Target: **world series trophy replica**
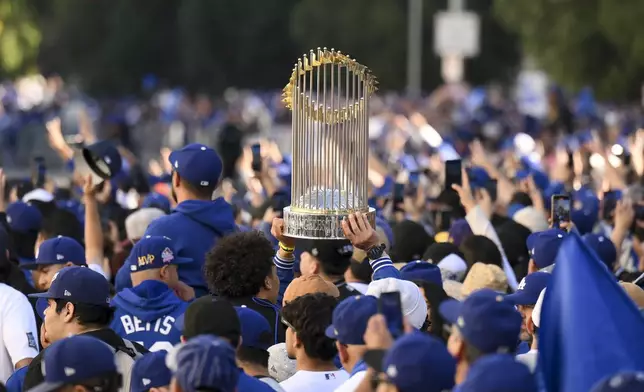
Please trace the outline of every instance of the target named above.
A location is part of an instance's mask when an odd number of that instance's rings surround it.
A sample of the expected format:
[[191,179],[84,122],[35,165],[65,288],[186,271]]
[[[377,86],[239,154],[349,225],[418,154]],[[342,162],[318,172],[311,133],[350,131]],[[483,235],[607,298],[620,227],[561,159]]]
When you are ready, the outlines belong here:
[[319,239],[345,239],[341,223],[350,213],[360,212],[366,214],[372,226],[375,227],[375,209],[368,206],[368,170],[369,142],[368,133],[370,96],[377,90],[377,81],[369,69],[339,51],[318,48],[297,60],[288,83],[283,90],[283,102],[292,112],[292,176],[291,205],[283,210],[285,234],[296,238]]

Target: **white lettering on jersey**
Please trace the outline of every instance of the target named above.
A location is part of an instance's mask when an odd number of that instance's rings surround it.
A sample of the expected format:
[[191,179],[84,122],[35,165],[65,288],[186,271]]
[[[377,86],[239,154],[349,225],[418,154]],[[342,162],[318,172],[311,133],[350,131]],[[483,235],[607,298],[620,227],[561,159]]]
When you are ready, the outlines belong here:
[[165,316],[153,322],[145,322],[134,316],[128,315],[124,315],[119,318],[127,335],[137,332],[155,332],[163,335],[167,335],[170,333],[175,322],[175,318],[171,316]]

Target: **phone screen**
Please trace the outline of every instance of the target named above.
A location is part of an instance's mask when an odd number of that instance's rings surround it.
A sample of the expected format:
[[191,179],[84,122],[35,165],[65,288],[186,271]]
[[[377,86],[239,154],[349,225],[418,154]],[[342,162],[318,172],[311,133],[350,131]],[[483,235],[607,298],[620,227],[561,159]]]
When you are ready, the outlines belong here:
[[450,160],[445,162],[445,188],[450,189],[453,184],[461,185],[461,174],[462,162],[459,158],[459,160]]
[[419,172],[415,171],[409,173],[409,181],[410,185],[415,186],[413,187],[418,187],[420,178],[420,176]]
[[404,202],[404,198],[405,184],[397,183],[396,183],[394,187],[394,206]]
[[497,198],[497,180],[490,180],[486,183],[485,187],[489,195],[492,202],[495,202]]
[[394,292],[382,293],[378,300],[378,312],[384,316],[388,327],[388,329],[394,339],[395,339],[403,335],[404,331],[403,318],[401,303],[400,292]]
[[262,146],[258,143],[251,145],[252,157],[252,170],[258,172],[262,170],[261,148],[261,147]]
[[552,219],[553,227],[558,228],[561,222],[570,222],[571,204],[569,195],[553,195],[552,198],[551,215]]

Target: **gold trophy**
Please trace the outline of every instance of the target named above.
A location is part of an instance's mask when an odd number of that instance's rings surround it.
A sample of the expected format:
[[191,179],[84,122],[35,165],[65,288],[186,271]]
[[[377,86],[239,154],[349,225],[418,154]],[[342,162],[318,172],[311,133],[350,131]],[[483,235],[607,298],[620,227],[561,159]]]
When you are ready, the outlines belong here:
[[369,69],[339,51],[318,48],[298,60],[283,91],[283,102],[292,112],[292,194],[290,207],[284,208],[285,234],[298,238],[321,239],[345,239],[340,222],[351,213],[359,212],[366,213],[371,223],[375,227],[375,210],[368,205],[368,172],[369,142],[368,133],[370,96],[377,90],[377,81]]

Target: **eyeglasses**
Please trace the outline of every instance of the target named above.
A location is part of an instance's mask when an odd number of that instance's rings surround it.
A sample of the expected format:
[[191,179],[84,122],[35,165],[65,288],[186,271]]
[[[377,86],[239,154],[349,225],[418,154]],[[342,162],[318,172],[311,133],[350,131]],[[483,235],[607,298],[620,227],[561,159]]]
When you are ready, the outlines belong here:
[[292,329],[295,333],[296,329],[293,326],[292,324],[287,321],[282,317],[281,320],[282,324],[283,324],[288,328]]

